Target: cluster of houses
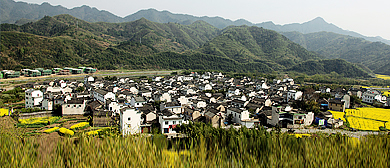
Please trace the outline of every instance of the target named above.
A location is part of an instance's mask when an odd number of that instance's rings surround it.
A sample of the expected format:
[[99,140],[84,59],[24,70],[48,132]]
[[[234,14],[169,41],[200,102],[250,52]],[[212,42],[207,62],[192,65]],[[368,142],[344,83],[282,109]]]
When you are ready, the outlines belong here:
[[[227,77],[221,73],[207,72],[203,74],[193,73],[189,75],[159,76],[144,79],[120,78],[114,82],[95,78],[91,76],[86,76],[83,81],[69,81],[57,80],[48,82],[32,84],[27,88],[34,88],[25,90],[26,108],[40,108],[47,111],[54,111],[56,107],[60,107],[63,115],[92,115],[92,125],[100,127],[118,125],[123,135],[149,132],[156,130],[164,134],[173,136],[177,134],[174,128],[178,125],[191,122],[206,122],[215,127],[242,126],[253,129],[259,125],[270,127],[277,126],[291,128],[298,128],[308,126],[315,122],[317,117],[328,120],[330,124],[340,125],[340,120],[334,119],[330,122],[331,116],[325,112],[317,116],[311,111],[306,111],[299,108],[293,108],[299,101],[313,99],[320,93],[328,93],[333,95],[334,99],[316,99],[323,109],[342,111],[350,107],[350,95],[357,95],[365,102],[376,100],[384,101],[383,96],[379,97],[375,91],[369,90],[331,90],[327,88],[322,88],[318,91],[307,93],[299,91],[299,86],[295,84],[293,79],[289,78],[281,80],[253,79],[246,77],[238,79]],[[80,87],[85,88],[79,91]]]

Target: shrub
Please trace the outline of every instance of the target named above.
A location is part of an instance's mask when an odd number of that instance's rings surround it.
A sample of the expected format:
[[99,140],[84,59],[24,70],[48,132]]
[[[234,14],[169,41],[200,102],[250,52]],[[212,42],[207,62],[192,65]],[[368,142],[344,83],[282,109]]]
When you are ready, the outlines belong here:
[[8,109],[1,108],[0,111],[0,117],[10,114],[8,112]]
[[74,130],[83,129],[89,126],[89,123],[87,122],[80,122],[82,123],[78,123],[71,126],[70,129]]
[[50,122],[50,124],[54,123],[60,119],[62,117],[37,117],[37,118],[19,119],[19,123],[16,125],[19,127],[23,126],[24,127],[32,128],[36,128],[48,125]]
[[60,128],[58,127],[53,127],[55,128],[51,128],[44,131],[46,133],[51,133],[56,131]]
[[74,132],[73,131],[66,128],[62,128],[64,127],[58,129],[60,135],[62,135],[73,136],[74,134]]

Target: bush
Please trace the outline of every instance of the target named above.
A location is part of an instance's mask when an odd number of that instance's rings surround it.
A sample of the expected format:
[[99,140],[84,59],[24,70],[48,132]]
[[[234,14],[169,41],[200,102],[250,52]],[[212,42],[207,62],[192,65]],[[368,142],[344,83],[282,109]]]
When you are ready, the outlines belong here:
[[58,129],[60,135],[65,136],[63,135],[72,136],[74,135],[74,131],[70,130],[66,128],[62,128],[64,127]]
[[82,123],[78,123],[71,126],[70,129],[74,130],[83,129],[89,126],[89,123],[87,122],[80,122]]
[[50,122],[50,124],[54,123],[60,119],[62,117],[58,117],[58,116],[56,117],[41,117],[25,119],[19,119],[19,123],[16,125],[19,127],[24,126],[30,128],[37,128],[48,125]]
[[55,128],[51,128],[44,131],[44,133],[51,133],[56,131],[60,128],[58,127],[53,127]]

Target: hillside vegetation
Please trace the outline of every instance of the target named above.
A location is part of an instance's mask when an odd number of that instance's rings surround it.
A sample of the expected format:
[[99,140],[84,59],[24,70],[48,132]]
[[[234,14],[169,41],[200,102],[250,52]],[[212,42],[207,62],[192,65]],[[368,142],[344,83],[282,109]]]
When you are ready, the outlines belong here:
[[[40,67],[45,68],[68,66],[91,66],[100,69],[115,69],[119,68],[132,69],[204,69],[243,72],[266,72],[290,70],[297,64],[307,60],[318,60],[322,56],[309,51],[278,33],[274,31],[252,26],[232,26],[222,30],[202,21],[196,21],[189,25],[183,25],[175,23],[158,23],[149,21],[143,18],[137,21],[122,23],[107,23],[103,22],[93,23],[87,22],[68,15],[60,15],[52,17],[47,16],[36,22],[31,22],[20,26],[12,24],[2,24],[1,48],[2,56],[1,69],[16,69]],[[359,71],[354,76],[367,76],[358,69],[353,69]],[[341,66],[350,66],[348,62]],[[328,66],[336,69],[341,67]],[[331,72],[338,70],[330,68]],[[325,67],[327,62],[323,62]]]
[[356,63],[360,63],[376,73],[385,74],[390,74],[389,68],[390,56],[390,46],[380,42],[372,42],[359,38],[337,34],[329,32],[321,32],[315,33],[303,34],[296,32],[287,32],[282,34],[286,36],[286,37],[295,42],[306,48],[307,50],[316,52],[329,59],[338,58],[343,59],[349,62]]

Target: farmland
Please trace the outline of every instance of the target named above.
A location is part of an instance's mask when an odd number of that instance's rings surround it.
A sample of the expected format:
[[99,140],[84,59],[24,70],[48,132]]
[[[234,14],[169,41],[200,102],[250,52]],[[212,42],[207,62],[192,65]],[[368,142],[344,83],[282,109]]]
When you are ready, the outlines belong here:
[[378,78],[386,80],[390,80],[390,76],[386,75],[375,74],[377,75],[374,75]]
[[[390,129],[390,125],[388,124],[390,121],[390,109],[376,108],[359,108],[355,109],[346,109],[345,113],[342,112],[330,111],[336,119],[339,118],[349,122],[351,128],[353,128],[359,130],[366,130],[379,131],[379,127],[384,127],[388,129]],[[343,118],[345,114],[345,119],[343,119]]]

